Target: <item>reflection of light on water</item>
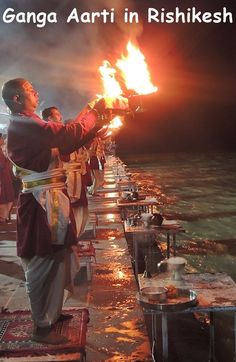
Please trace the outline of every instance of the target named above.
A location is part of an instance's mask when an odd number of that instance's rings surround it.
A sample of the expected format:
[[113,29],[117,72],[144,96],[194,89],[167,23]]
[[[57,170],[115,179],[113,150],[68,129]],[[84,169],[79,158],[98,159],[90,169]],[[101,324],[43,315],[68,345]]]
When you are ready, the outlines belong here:
[[108,206],[111,207],[115,207],[116,206],[116,202],[110,202],[106,204],[107,208]]
[[109,192],[105,193],[104,197],[105,195],[105,198],[115,198],[119,197],[119,193],[117,192]]
[[118,337],[117,340],[119,342],[131,342],[132,340],[132,338],[124,337]]
[[111,240],[109,241],[114,240],[117,238],[114,236],[108,236],[108,240]]
[[106,178],[106,182],[108,183],[112,182],[110,183],[115,182],[115,179],[113,178]]
[[106,185],[105,188],[108,189],[112,189],[116,188],[116,184],[109,184],[111,185]]
[[[129,321],[121,323],[121,326],[118,328],[112,326],[105,328],[105,332],[110,333],[117,333],[119,336],[116,338],[127,338],[127,335],[129,339],[142,337],[142,333],[137,327],[137,320],[129,320]],[[123,335],[122,337],[119,335]]]
[[120,271],[117,271],[117,278],[119,279],[123,279],[125,276],[124,272]]
[[106,219],[110,221],[111,222],[115,222],[115,215],[113,214],[107,214],[106,217]]

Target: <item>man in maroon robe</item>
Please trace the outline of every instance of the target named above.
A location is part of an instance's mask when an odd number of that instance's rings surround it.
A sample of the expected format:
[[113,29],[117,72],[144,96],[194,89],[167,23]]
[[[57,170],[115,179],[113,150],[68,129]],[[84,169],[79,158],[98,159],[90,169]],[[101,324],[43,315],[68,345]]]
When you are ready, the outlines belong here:
[[24,79],[19,78],[8,81],[3,85],[2,96],[11,112],[10,123],[8,130],[8,153],[9,157],[23,181],[23,191],[19,196],[17,212],[17,253],[21,260],[25,272],[27,292],[29,296],[34,326],[33,339],[41,343],[60,344],[66,342],[66,338],[54,332],[51,328],[53,324],[70,316],[61,315],[64,289],[68,281],[69,275],[70,246],[77,242],[74,222],[65,187],[65,176],[60,168],[56,164],[51,150],[58,147],[60,154],[68,154],[76,150],[95,135],[100,126],[97,126],[98,110],[89,108],[75,122],[66,126],[61,123],[45,122],[34,113],[38,103],[38,95],[31,83]]

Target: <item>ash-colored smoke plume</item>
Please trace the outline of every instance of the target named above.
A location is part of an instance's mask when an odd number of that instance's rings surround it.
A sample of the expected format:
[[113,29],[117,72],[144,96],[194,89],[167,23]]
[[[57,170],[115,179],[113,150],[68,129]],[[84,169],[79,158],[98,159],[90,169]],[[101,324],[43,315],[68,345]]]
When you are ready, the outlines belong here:
[[[58,24],[48,24],[43,28],[37,28],[35,24],[21,24],[17,23],[5,24],[1,21],[0,26],[0,50],[1,54],[0,63],[1,73],[0,77],[1,85],[7,80],[18,77],[25,78],[31,81],[39,92],[40,98],[40,104],[38,112],[48,106],[55,105],[61,109],[65,118],[73,117],[83,106],[86,102],[96,97],[96,93],[101,93],[102,86],[98,69],[104,59],[114,62],[123,51],[129,37],[135,38],[142,32],[142,23],[127,25],[123,22],[122,15],[125,7],[135,11],[135,1],[103,0],[78,1],[68,0],[56,1],[36,0],[32,1],[26,0],[13,0],[11,1],[1,1],[0,8],[1,15],[6,8],[12,7],[16,13],[21,11],[48,12],[53,11],[57,13]],[[94,24],[71,23],[67,24],[66,19],[75,6],[79,13],[87,11],[96,11],[115,9],[116,23],[112,24],[99,21]],[[0,112],[5,112],[5,106],[2,100],[0,106]]]

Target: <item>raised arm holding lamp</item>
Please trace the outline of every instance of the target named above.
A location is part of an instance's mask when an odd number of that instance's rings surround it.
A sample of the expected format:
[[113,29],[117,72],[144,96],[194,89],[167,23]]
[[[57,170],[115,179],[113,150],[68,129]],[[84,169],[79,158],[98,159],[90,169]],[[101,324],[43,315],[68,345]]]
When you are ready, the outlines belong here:
[[[77,243],[75,226],[69,200],[66,191],[64,170],[53,163],[51,149],[58,148],[61,153],[69,154],[94,137],[96,133],[104,124],[101,120],[106,112],[106,102],[102,99],[96,102],[93,107],[89,106],[77,117],[73,123],[66,125],[60,123],[46,122],[34,113],[38,104],[38,94],[29,81],[18,77],[3,84],[2,96],[11,113],[8,131],[8,155],[23,183],[23,189],[19,196],[17,211],[17,254],[21,259],[25,273],[27,294],[29,296],[34,327],[32,339],[42,343],[59,344],[67,342],[66,338],[52,330],[52,324],[72,317],[61,314],[63,302],[64,290],[70,283],[70,264],[72,255],[71,246]],[[122,101],[122,108],[128,107]]]

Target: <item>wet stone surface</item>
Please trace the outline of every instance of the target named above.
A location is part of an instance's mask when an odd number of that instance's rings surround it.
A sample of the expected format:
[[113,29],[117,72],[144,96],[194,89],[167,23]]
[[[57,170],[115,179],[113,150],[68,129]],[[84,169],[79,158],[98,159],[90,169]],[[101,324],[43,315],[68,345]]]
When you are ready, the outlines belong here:
[[[91,209],[102,208],[104,212],[98,215],[99,223],[97,230],[97,237],[94,241],[97,262],[93,267],[93,273],[92,282],[87,282],[86,268],[81,268],[74,281],[74,294],[68,298],[65,304],[65,308],[82,307],[88,308],[90,315],[90,321],[88,325],[86,349],[87,355],[87,362],[104,361],[128,361],[132,362],[143,361],[151,361],[150,354],[150,346],[145,327],[142,311],[136,302],[136,287],[126,242],[124,238],[120,215],[112,213],[113,201],[102,201],[102,195],[97,202],[90,197]],[[23,272],[18,259],[12,256],[12,249],[15,253],[15,221],[0,237],[1,243],[5,240],[14,240],[13,244],[9,242],[9,248],[2,244],[6,257],[11,258],[6,261],[0,259],[0,270],[6,278],[0,295],[1,303],[7,304],[9,309],[29,308],[28,299],[25,292],[24,287],[17,288],[22,283]],[[50,356],[46,360],[44,355],[43,361],[50,361]],[[87,232],[87,237],[92,236],[91,232]],[[19,278],[12,280],[12,276]],[[109,184],[108,189],[114,185]],[[7,296],[3,298],[2,293]]]

